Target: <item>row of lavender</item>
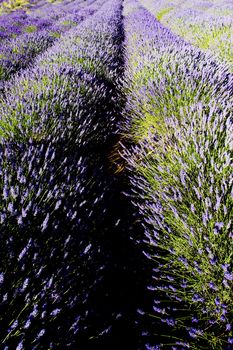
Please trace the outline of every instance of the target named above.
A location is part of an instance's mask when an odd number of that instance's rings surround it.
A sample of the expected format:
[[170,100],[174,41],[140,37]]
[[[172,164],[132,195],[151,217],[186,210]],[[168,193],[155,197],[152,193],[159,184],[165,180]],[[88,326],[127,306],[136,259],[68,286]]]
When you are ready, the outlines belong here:
[[18,10],[11,13],[5,13],[1,14],[0,29],[0,41],[17,37],[25,33],[26,32],[37,31],[48,28],[52,28],[53,22],[63,17],[79,4],[80,6],[84,6],[84,2],[80,0],[78,1],[72,1],[72,3],[65,1],[55,5],[50,3],[46,1],[39,2],[36,7],[29,11],[25,9]]
[[233,342],[233,267],[232,263],[233,241],[232,204],[233,196],[232,156],[233,140],[232,112],[233,94],[233,76],[223,64],[217,64],[211,55],[202,52],[187,43],[164,27],[135,0],[126,0],[124,9],[125,19],[125,38],[126,56],[125,89],[127,101],[124,113],[125,118],[123,126],[126,141],[134,145],[125,147],[124,155],[130,171],[133,203],[138,207],[145,233],[142,239],[143,252],[151,264],[151,282],[147,287],[154,297],[153,305],[146,310],[138,310],[142,318],[146,319],[146,328],[143,332],[147,349],[231,349]]
[[[117,113],[117,101],[116,85],[120,69],[120,48],[122,16],[121,1],[111,0],[102,5],[103,1],[97,0],[95,5],[100,7],[97,13],[70,31],[51,48],[39,57],[33,66],[15,76],[8,84],[0,103],[1,122],[0,143],[0,189],[1,193],[0,214],[1,227],[0,278],[1,289],[0,294],[1,307],[0,320],[0,343],[3,349],[40,349],[77,348],[83,341],[105,333],[112,319],[120,316],[113,312],[111,307],[104,309],[104,295],[103,282],[108,262],[108,252],[102,249],[107,234],[104,222],[109,185],[104,174],[104,167],[101,161],[102,150],[115,131],[115,120]],[[95,298],[100,288],[102,294],[99,301]]]
[[[14,29],[19,27],[22,35],[14,35],[17,37],[12,37],[2,41],[0,47],[0,75],[1,89],[3,90],[6,80],[10,79],[14,73],[25,68],[34,61],[35,57],[45,51],[57,41],[61,35],[65,33],[70,29],[78,24],[90,15],[94,14],[98,8],[96,3],[91,0],[84,3],[77,1],[72,2],[70,5],[62,4],[55,11],[51,8],[46,8],[46,12],[51,12],[50,16],[44,16],[44,12],[42,10],[39,16],[34,14],[27,15],[24,13],[18,13],[9,15],[4,18],[0,17],[0,21],[5,34],[7,25],[11,28],[11,37],[14,33]],[[22,33],[22,23],[24,23],[24,33]],[[25,25],[28,21],[31,25]],[[11,25],[15,22],[15,27]]]

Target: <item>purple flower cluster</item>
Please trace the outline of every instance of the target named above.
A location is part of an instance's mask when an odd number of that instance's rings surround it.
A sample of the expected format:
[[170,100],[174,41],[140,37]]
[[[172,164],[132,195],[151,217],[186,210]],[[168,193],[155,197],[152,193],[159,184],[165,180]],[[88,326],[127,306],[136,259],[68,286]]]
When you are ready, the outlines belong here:
[[[154,298],[163,300],[160,306],[155,305],[150,313],[162,323],[163,334],[167,332],[169,345],[171,341],[171,333],[169,327],[173,327],[177,337],[189,342],[193,349],[210,348],[216,349],[224,348],[232,335],[230,326],[233,316],[232,251],[233,247],[232,234],[232,190],[233,186],[232,165],[233,129],[232,118],[233,76],[225,65],[217,63],[212,56],[197,49],[171,32],[135,1],[125,1],[125,53],[126,57],[125,90],[127,94],[123,129],[126,136],[126,144],[134,144],[125,148],[124,157],[127,161],[131,179],[133,203],[137,206],[145,231],[142,249],[153,267],[152,282],[148,288],[154,293]],[[194,328],[191,323],[193,319],[197,320]],[[161,338],[161,345],[167,341]],[[149,333],[156,334],[153,328]],[[156,324],[155,329],[160,327]]]
[[122,1],[114,0],[105,2],[98,0],[91,7],[95,14],[68,32],[52,47],[36,59],[34,66],[17,74],[7,84],[4,95],[0,102],[1,117],[0,156],[0,193],[1,197],[0,212],[1,227],[0,280],[1,286],[0,343],[9,348],[26,349],[66,347],[75,349],[85,339],[110,329],[106,320],[88,328],[88,319],[93,320],[96,301],[93,295],[101,284],[107,262],[106,255],[101,250],[98,228],[104,220],[106,209],[105,204],[105,194],[109,186],[105,178],[100,152],[115,130],[113,126],[116,118],[116,105],[117,97],[116,86],[119,73],[121,69],[119,61],[122,19]]

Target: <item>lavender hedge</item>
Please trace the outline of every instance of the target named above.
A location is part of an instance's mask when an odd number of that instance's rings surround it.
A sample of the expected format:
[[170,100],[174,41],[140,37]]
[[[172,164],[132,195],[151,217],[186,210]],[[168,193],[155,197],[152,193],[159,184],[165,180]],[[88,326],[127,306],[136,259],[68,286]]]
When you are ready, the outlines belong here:
[[233,195],[232,158],[233,136],[232,117],[233,77],[224,64],[218,64],[210,54],[206,54],[193,47],[161,25],[158,21],[135,1],[125,1],[125,48],[126,58],[125,91],[127,95],[127,101],[124,113],[125,118],[123,128],[127,146],[124,153],[130,172],[132,188],[131,194],[133,203],[137,206],[144,228],[144,236],[141,240],[143,253],[151,263],[151,282],[148,287],[155,299],[150,309],[138,311],[147,321],[143,334],[147,349],[230,349],[233,343],[232,323],[233,315],[233,288],[232,256],[233,246],[232,221]]
[[[0,342],[4,349],[13,348],[19,350],[24,348],[37,349],[75,348],[88,343],[93,338],[97,338],[109,331],[112,319],[120,317],[118,313],[110,304],[109,309],[101,310],[101,304],[104,308],[104,293],[103,282],[108,263],[108,251],[102,247],[108,233],[104,225],[109,199],[110,185],[107,181],[99,147],[102,149],[115,132],[114,122],[117,112],[116,102],[117,98],[116,83],[121,69],[119,60],[121,33],[121,1],[107,1],[94,16],[73,29],[62,39],[37,60],[35,66],[15,76],[7,86],[5,95],[0,102],[1,115],[0,156],[0,185],[2,196],[0,207],[0,231],[2,248],[0,255],[1,310],[0,319]],[[98,289],[102,292],[99,306],[96,297]]]

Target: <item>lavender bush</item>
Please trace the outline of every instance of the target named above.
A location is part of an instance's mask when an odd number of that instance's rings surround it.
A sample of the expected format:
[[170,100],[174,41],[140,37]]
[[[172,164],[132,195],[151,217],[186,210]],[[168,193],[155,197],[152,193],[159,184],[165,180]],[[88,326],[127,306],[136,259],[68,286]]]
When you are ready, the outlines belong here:
[[232,239],[232,149],[233,145],[232,132],[232,87],[233,77],[227,66],[216,63],[213,57],[198,50],[169,31],[135,1],[127,1],[125,5],[126,59],[125,88],[127,95],[124,126],[125,137],[135,144],[124,151],[124,155],[131,173],[131,178],[133,202],[137,205],[145,230],[145,235],[142,240],[143,252],[151,262],[152,270],[151,282],[148,288],[154,295],[153,309],[139,312],[151,319],[151,324],[143,334],[148,338],[147,349],[226,349],[231,348],[233,342],[232,331],[233,306]]
[[[120,316],[110,307],[101,319],[93,322],[102,312],[95,300],[96,291],[101,290],[108,259],[108,252],[103,249],[107,229],[99,232],[104,223],[110,185],[106,180],[99,147],[105,144],[114,131],[113,127],[116,116],[116,80],[121,69],[119,63],[121,24],[121,1],[107,1],[94,16],[73,29],[55,45],[37,59],[35,66],[17,75],[8,83],[5,96],[1,100],[1,139],[0,143],[1,163],[0,184],[2,195],[0,210],[2,251],[0,256],[1,266],[0,276],[2,309],[0,317],[1,328],[0,341],[4,349],[10,348],[21,349],[69,348],[73,349],[87,343],[89,339],[98,337],[108,332],[110,319]],[[97,317],[94,310],[98,310]]]

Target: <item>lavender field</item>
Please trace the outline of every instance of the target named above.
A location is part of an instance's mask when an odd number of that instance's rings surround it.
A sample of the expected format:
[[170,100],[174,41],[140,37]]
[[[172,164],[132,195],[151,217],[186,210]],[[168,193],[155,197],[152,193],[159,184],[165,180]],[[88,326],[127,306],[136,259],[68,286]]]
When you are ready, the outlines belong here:
[[231,0],[0,0],[0,290],[0,350],[87,350],[91,349],[154,350],[229,350],[233,348],[233,4]]

